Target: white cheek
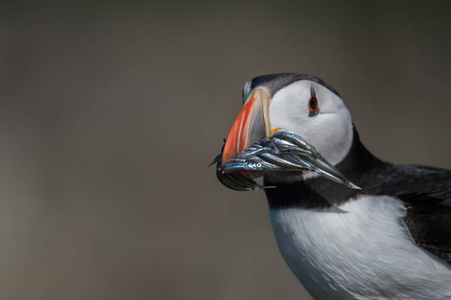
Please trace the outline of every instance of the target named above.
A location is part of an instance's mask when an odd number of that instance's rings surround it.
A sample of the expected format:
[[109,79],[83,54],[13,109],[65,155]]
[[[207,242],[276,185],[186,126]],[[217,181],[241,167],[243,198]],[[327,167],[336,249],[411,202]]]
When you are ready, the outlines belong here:
[[[350,149],[352,143],[353,135],[352,122],[350,114],[339,98],[334,95],[329,95],[329,98],[320,103],[320,112],[317,116],[309,117],[308,106],[308,101],[310,92],[309,88],[293,88],[287,87],[276,94],[270,104],[269,112],[272,130],[279,127],[293,132],[300,136],[315,147],[331,164],[336,165],[346,156]],[[324,107],[324,112],[321,108],[321,103]],[[326,96],[322,95],[324,100]]]
[[352,144],[353,136],[352,119],[347,111],[342,111],[339,113],[321,114],[317,115],[318,121],[313,127],[312,132],[306,131],[306,140],[311,142],[316,148],[331,164],[335,165],[345,158],[349,151]]
[[307,93],[306,89],[302,89],[297,93],[291,89],[285,88],[278,92],[273,98],[270,103],[269,112],[272,130],[273,129],[278,127],[293,131],[295,127],[300,128],[309,125],[308,109],[306,102],[299,100],[310,96]]

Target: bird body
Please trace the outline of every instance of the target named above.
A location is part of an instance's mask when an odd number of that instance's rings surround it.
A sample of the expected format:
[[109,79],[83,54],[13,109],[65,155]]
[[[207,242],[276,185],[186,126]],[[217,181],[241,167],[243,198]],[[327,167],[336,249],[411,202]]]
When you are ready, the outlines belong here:
[[[355,131],[353,136],[354,142],[347,155],[336,167],[348,178],[359,186],[362,190],[351,190],[317,176],[293,176],[301,179],[288,183],[275,174],[269,174],[265,179],[268,183],[279,187],[266,190],[270,208],[271,222],[279,249],[289,267],[315,299],[451,299],[451,269],[449,263],[450,224],[451,216],[448,203],[451,199],[451,171],[411,165],[396,165],[381,161],[366,150]],[[425,249],[434,249],[434,254]]]
[[[342,185],[309,171],[282,172],[275,169],[268,169],[264,174],[264,185],[273,187],[265,190],[270,210],[270,219],[279,249],[286,262],[295,275],[315,299],[451,299],[451,172],[441,169],[410,165],[398,165],[385,162],[373,156],[362,144],[349,112],[337,92],[330,85],[315,77],[297,74],[278,74],[258,77],[247,83],[243,92],[245,98],[256,88],[267,92],[269,107],[265,117],[266,132],[282,128],[294,132],[310,143],[345,177],[361,189],[349,188],[354,185]],[[226,143],[228,149],[234,148]],[[239,150],[244,147],[242,141]]]
[[451,278],[449,268],[416,245],[406,226],[402,226],[402,221],[406,214],[406,207],[398,200],[388,196],[363,196],[355,200],[347,202],[338,208],[316,209],[288,208],[270,209],[271,224],[281,253],[290,268],[304,286],[315,299],[436,299],[439,294],[443,299],[451,298]]

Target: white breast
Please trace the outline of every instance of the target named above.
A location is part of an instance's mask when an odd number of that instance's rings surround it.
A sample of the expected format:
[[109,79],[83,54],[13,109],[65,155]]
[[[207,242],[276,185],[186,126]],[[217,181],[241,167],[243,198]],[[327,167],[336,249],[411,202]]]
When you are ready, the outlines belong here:
[[371,196],[348,202],[341,207],[324,210],[282,209],[270,209],[271,222],[279,248],[288,265],[312,296],[318,299],[451,299],[451,271],[449,267],[416,245],[402,220],[405,215],[405,207],[396,199],[384,196]]

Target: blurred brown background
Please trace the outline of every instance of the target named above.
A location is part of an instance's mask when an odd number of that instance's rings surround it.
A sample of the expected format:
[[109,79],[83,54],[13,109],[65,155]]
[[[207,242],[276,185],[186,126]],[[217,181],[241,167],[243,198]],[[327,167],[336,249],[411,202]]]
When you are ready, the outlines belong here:
[[246,81],[257,75],[281,72],[296,72],[316,75],[330,83],[340,92],[352,114],[363,141],[374,154],[391,162],[423,164],[451,168],[450,90],[451,68],[451,29],[449,5],[414,2],[403,4],[334,1],[315,3],[308,1],[226,2],[179,2],[93,1],[89,2],[1,1],[0,9],[0,299],[310,299],[281,258],[273,237],[263,192],[241,193],[226,189],[215,179],[215,169],[206,167],[219,151],[231,125],[241,106],[241,89]]

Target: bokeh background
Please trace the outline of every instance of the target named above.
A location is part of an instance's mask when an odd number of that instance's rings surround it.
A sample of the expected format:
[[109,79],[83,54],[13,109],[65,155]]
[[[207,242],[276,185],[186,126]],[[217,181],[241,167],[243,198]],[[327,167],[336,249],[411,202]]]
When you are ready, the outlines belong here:
[[241,91],[245,81],[262,74],[292,72],[314,74],[332,84],[341,94],[352,114],[363,141],[374,154],[392,162],[421,164],[451,168],[450,87],[451,71],[451,37],[450,6],[446,2],[338,1],[160,1],[127,1],[52,2],[42,1],[0,1],[0,299],[310,299],[285,264],[277,249],[269,222],[267,206],[263,192],[236,192],[226,189],[216,180],[214,168],[206,168],[222,147],[222,142],[241,107]]

